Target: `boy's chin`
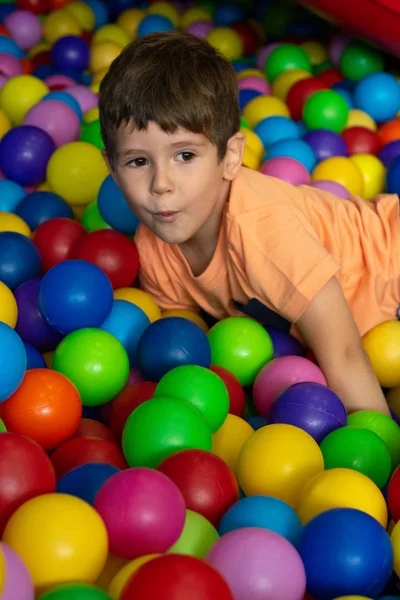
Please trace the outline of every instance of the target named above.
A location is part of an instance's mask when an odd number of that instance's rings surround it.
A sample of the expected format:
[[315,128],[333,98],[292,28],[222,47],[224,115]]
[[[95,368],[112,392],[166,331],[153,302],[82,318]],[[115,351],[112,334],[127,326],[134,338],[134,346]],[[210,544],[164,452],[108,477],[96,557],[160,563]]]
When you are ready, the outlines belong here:
[[186,243],[190,238],[182,232],[171,231],[169,232],[165,230],[161,231],[154,231],[153,229],[153,233],[164,242],[168,244],[173,244],[178,245]]

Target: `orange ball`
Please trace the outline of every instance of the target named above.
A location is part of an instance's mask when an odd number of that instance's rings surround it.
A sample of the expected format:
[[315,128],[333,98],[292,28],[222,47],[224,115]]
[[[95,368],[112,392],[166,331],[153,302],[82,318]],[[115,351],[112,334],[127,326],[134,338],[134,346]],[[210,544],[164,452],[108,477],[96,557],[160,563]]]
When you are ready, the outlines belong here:
[[65,376],[55,371],[43,368],[27,370],[21,385],[13,395],[0,405],[0,415],[4,422],[8,431],[24,435],[30,438],[40,445],[44,450],[52,450],[74,435],[80,423],[82,412],[82,405],[80,397],[76,388]]
[[383,146],[393,141],[400,139],[400,119],[396,118],[386,123],[381,126],[378,132],[379,137]]

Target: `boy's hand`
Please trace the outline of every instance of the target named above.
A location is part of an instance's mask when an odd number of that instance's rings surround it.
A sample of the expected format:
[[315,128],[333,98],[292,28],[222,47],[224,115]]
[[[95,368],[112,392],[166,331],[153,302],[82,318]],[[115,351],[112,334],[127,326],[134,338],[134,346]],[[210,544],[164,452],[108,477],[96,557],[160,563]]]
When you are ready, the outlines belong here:
[[313,300],[305,312],[296,324],[304,339],[313,352],[326,378],[329,385],[341,398],[348,412],[366,409],[380,411],[386,414],[390,414],[385,398],[366,354],[363,348],[359,332],[340,285],[334,276],[329,281]]

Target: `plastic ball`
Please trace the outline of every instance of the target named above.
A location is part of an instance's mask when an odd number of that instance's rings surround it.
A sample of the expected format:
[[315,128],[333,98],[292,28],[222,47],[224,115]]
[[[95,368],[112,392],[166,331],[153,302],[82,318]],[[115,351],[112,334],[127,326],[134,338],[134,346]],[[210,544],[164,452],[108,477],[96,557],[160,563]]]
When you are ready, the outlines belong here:
[[297,82],[311,77],[311,73],[300,69],[292,69],[294,70],[285,71],[281,73],[275,79],[272,85],[272,95],[276,96],[285,102],[288,94],[291,88]]
[[0,212],[9,212],[14,213],[22,200],[26,195],[24,188],[17,183],[6,179],[0,179]]
[[52,100],[56,100],[68,105],[69,107],[73,109],[80,121],[82,118],[82,111],[79,104],[75,98],[64,90],[55,90],[57,91],[52,91],[45,95],[42,99],[43,101]]
[[389,193],[394,193],[398,194],[400,191],[400,158],[396,157],[389,165],[386,175],[386,188]]
[[40,275],[41,269],[41,261],[39,253],[34,243],[25,236],[18,233],[5,231],[7,232],[0,232],[0,280],[12,290],[25,281],[33,277]]
[[[0,73],[8,78],[23,74],[23,69],[20,61],[14,56],[10,54],[5,53],[0,53]],[[4,112],[3,114],[3,127],[5,124],[9,130],[11,125],[9,122]],[[4,120],[4,116],[6,120]]]
[[322,129],[327,129],[339,133],[345,128],[348,118],[348,108],[344,99],[336,92],[328,90],[318,92],[309,98],[304,105],[303,116],[305,124],[309,130]]
[[363,197],[367,200],[371,200],[384,191],[386,170],[381,161],[375,156],[371,154],[356,154],[351,157],[351,159],[359,168],[362,174],[364,186],[363,191]]
[[4,323],[13,329],[15,328],[17,322],[18,310],[16,299],[11,291],[5,284],[0,281],[0,322]]
[[387,168],[394,159],[400,156],[400,140],[396,140],[391,142],[383,147],[378,154],[378,158],[384,165]]
[[365,428],[375,432],[385,443],[390,453],[392,462],[392,467],[393,471],[400,463],[400,428],[392,418],[384,414],[377,411],[367,410],[363,410],[350,414],[348,420],[348,424],[352,426]]
[[310,173],[302,163],[290,157],[277,157],[266,161],[261,167],[260,171],[266,175],[280,179],[294,185],[306,185],[310,183]]
[[181,554],[193,556],[204,559],[207,554],[220,537],[218,532],[210,522],[201,515],[191,510],[187,509],[184,527],[180,536],[173,546],[168,550],[168,554]]
[[[395,387],[400,385],[400,377],[399,366],[400,356],[398,342],[400,338],[400,323],[396,320],[389,320],[378,325],[369,331],[363,336],[362,341],[364,349],[368,356],[378,380],[382,387]],[[388,186],[390,192],[395,192],[395,190]],[[390,168],[389,166],[388,177],[388,181],[390,177]],[[400,173],[400,159],[399,161],[399,175]]]
[[86,0],[86,4],[90,7],[94,14],[95,18],[95,28],[99,28],[107,23],[109,18],[109,6],[102,0]]
[[24,344],[27,356],[27,370],[35,368],[47,368],[46,362],[40,351],[33,346],[26,342]]
[[302,523],[306,524],[318,515],[330,509],[337,508],[353,508],[365,512],[386,528],[388,517],[386,502],[380,490],[371,479],[361,473],[351,469],[341,468],[333,468],[320,473],[306,483],[301,491],[296,511]]
[[317,161],[316,155],[310,145],[304,140],[289,139],[280,141],[273,144],[268,148],[265,157],[266,161],[277,157],[289,157],[294,159],[304,165],[309,172],[313,171]]
[[362,196],[364,191],[364,182],[362,173],[358,166],[349,158],[337,156],[336,157],[332,157],[320,162],[315,169],[312,176],[313,182],[323,180],[330,180],[340,184],[344,187],[352,194]]
[[25,374],[27,363],[26,351],[23,343],[20,337],[13,329],[3,322],[0,322],[0,403],[7,399],[18,389],[21,384]]
[[270,53],[265,63],[265,70],[268,80],[272,82],[283,72],[298,69],[311,73],[311,63],[305,51],[300,47],[293,44],[282,44]]
[[41,224],[35,231],[33,235],[33,240],[36,248],[39,250],[42,263],[43,272],[47,272],[54,266],[71,258],[74,246],[86,233],[84,228],[77,222],[68,218],[53,218]]
[[304,431],[291,425],[281,424],[265,426],[255,432],[247,441],[243,447],[239,456],[237,473],[240,486],[247,496],[260,495],[270,495],[285,501],[292,507],[296,506],[305,484],[322,472],[324,467],[322,454],[315,440]]
[[[287,105],[289,109],[291,117],[296,121],[302,121],[304,107],[308,99],[312,97],[319,92],[327,90],[326,84],[317,78],[308,78],[299,81],[292,86],[289,91],[286,100]],[[321,128],[326,128],[323,124]]]
[[140,339],[143,333],[151,323],[146,314],[138,307],[129,302],[122,300],[114,300],[113,306],[109,315],[101,325],[101,329],[110,333],[123,345],[128,355],[130,365],[135,367],[137,359],[137,350]]
[[93,505],[98,491],[109,478],[119,472],[119,468],[103,463],[96,462],[82,465],[75,468],[69,471],[60,478],[57,483],[57,492],[71,495],[80,498],[90,504]]
[[123,28],[116,24],[111,23],[103,26],[95,31],[93,35],[92,42],[94,44],[99,44],[105,42],[110,42],[119,46],[123,47],[130,43],[130,39],[128,35]]
[[106,222],[114,228],[119,231],[126,234],[131,234],[135,232],[139,224],[139,220],[130,209],[120,189],[115,182],[111,175],[108,175],[103,182],[98,193],[98,208],[101,215]]
[[111,598],[108,594],[97,587],[90,584],[82,583],[73,583],[71,584],[63,584],[51,589],[40,596],[39,600],[74,600],[75,598],[79,598],[79,600],[111,600]]
[[118,57],[122,50],[122,46],[113,42],[102,42],[94,44],[91,48],[90,63],[89,68],[91,72],[95,74],[103,71],[108,69],[113,61]]
[[376,597],[382,592],[391,575],[393,562],[393,553],[389,537],[385,530],[375,519],[363,512],[348,508],[339,508],[325,511],[305,526],[300,542],[299,551],[305,568],[307,579],[307,589],[313,597],[324,598],[335,598],[353,593]]
[[361,80],[355,88],[354,97],[355,106],[370,115],[375,121],[379,123],[387,121],[395,117],[400,109],[400,84],[396,77],[388,73],[381,72],[368,75]]
[[152,323],[161,318],[161,311],[157,303],[151,295],[137,288],[126,287],[124,288],[120,288],[114,291],[114,298],[117,300],[125,300],[132,303],[142,309],[148,317]]
[[4,542],[19,554],[30,571],[35,587],[39,590],[70,581],[94,582],[102,570],[107,557],[108,546],[107,531],[101,518],[92,507],[80,499],[64,494],[46,494],[30,500],[16,510],[8,522],[3,537]]
[[372,131],[377,131],[377,125],[373,119],[369,115],[363,111],[354,108],[354,109],[349,110],[349,115],[347,123],[346,128],[359,127],[364,127],[369,129]]
[[237,467],[238,458],[243,447],[246,442],[253,433],[253,429],[249,423],[243,419],[235,415],[228,414],[227,418],[217,432],[213,436],[212,449],[212,453],[222,459],[231,469],[236,475]]
[[130,40],[136,39],[137,32],[137,28],[140,22],[146,14],[145,10],[138,8],[128,8],[119,15],[117,20],[117,24],[126,32]]
[[382,125],[379,129],[378,134],[382,144],[383,145],[389,144],[391,142],[400,139],[400,119],[396,118]]
[[81,130],[80,140],[91,144],[101,150],[104,150],[104,145],[101,134],[100,127],[100,120],[96,120],[89,123],[83,123]]
[[4,564],[4,583],[1,590],[1,594],[2,600],[13,600],[13,598],[18,598],[18,600],[34,600],[34,590],[32,578],[25,564],[18,554],[11,548],[2,542],[0,542],[0,551],[2,555],[2,560]]
[[128,379],[128,384],[113,400],[110,406],[110,410],[108,416],[107,421],[111,429],[120,441],[122,435],[123,429],[130,414],[142,403],[154,397],[154,394],[157,384],[153,382],[140,381],[130,385]]
[[28,10],[16,10],[4,19],[3,23],[8,30],[15,41],[22,50],[27,50],[39,43],[42,37],[42,25],[38,17]]
[[[244,48],[244,44],[242,39],[238,33],[229,27],[216,27],[207,34],[206,39],[208,43],[212,46],[227,59],[231,61],[238,58],[242,55]],[[139,24],[138,33],[140,30],[140,26]]]
[[352,469],[361,473],[368,477],[381,489],[388,481],[391,471],[391,457],[389,451],[384,442],[375,432],[361,427],[353,426],[346,426],[330,433],[322,442],[320,447],[324,458],[325,469],[340,468]]
[[304,135],[304,141],[311,147],[314,152],[318,162],[334,156],[348,156],[348,149],[342,136],[328,129],[315,129]]
[[258,600],[268,589],[268,596],[273,600],[302,600],[305,592],[306,578],[304,567],[299,554],[289,541],[274,532],[262,528],[248,527],[232,531],[224,535],[213,547],[206,557],[207,562],[214,566],[225,578],[237,599]]
[[359,81],[366,76],[383,70],[384,65],[381,53],[377,50],[361,42],[350,42],[343,51],[340,58],[340,69],[345,77],[353,81]]
[[37,127],[46,132],[51,138],[57,148],[64,145],[78,140],[80,132],[80,121],[74,110],[66,104],[57,100],[43,100],[31,108],[25,117],[23,124]]
[[165,310],[161,313],[163,318],[174,317],[180,317],[185,318],[193,322],[199,326],[206,333],[208,333],[209,329],[208,325],[202,317],[197,313],[190,310],[184,309],[171,309],[169,310]]
[[74,17],[70,13],[65,10],[60,9],[50,13],[46,17],[43,24],[43,34],[45,39],[51,44],[55,43],[60,38],[73,35],[78,37],[81,33],[81,28]]
[[285,103],[281,100],[273,96],[259,95],[248,102],[244,108],[243,115],[252,130],[263,120],[273,116],[291,117],[289,111]]
[[186,32],[201,38],[205,39],[210,32],[216,27],[211,21],[201,20],[203,21],[196,21],[190,24],[185,28]]
[[85,142],[78,141],[70,143],[56,149],[49,162],[47,168],[47,180],[52,190],[73,205],[85,205],[97,198],[100,187],[104,180],[108,175],[108,169],[100,151],[92,145]]
[[124,586],[140,568],[143,565],[157,557],[161,554],[150,554],[138,558],[126,563],[125,559],[118,558],[123,562],[123,566],[117,572],[111,580],[108,586],[108,591],[112,598],[116,598],[118,600],[121,596]]
[[52,454],[51,459],[53,465],[57,476],[60,479],[68,473],[81,466],[95,463],[97,464],[102,463],[116,468],[119,470],[125,469],[127,465],[119,447],[114,443],[104,439],[93,437],[76,437],[66,441],[57,448]]
[[54,218],[73,218],[72,208],[60,197],[50,192],[44,191],[37,191],[25,196],[16,209],[16,214],[22,218],[27,223],[31,230],[35,230],[38,226],[47,221]]
[[298,139],[300,136],[300,132],[296,123],[287,117],[273,116],[262,120],[255,126],[254,133],[260,138],[265,149],[269,146],[275,143],[283,140]]
[[211,365],[210,370],[217,374],[221,378],[225,385],[229,396],[229,413],[234,415],[241,416],[243,412],[245,404],[245,396],[243,388],[238,380],[231,372],[224,368],[219,366]]
[[0,37],[0,52],[9,54],[13,56],[18,59],[22,59],[24,53],[15,41],[9,37],[2,34]]
[[174,28],[173,22],[165,16],[157,14],[149,14],[140,21],[137,30],[137,36],[140,37],[151,33],[158,32],[163,32],[173,30]]
[[138,466],[157,467],[163,459],[181,449],[190,448],[210,450],[212,443],[211,431],[209,426],[200,411],[188,403],[175,398],[157,397],[142,404],[129,415],[124,428],[122,438],[122,446],[125,457],[129,465],[133,467]]
[[65,5],[65,10],[71,14],[75,19],[83,31],[93,31],[95,24],[95,16],[93,11],[86,3],[82,1],[76,2],[67,2]]
[[267,330],[271,338],[273,344],[274,358],[278,358],[282,356],[294,355],[299,356],[305,357],[306,351],[303,345],[293,336],[280,331],[274,328],[268,327]]
[[53,368],[68,377],[78,390],[84,406],[98,406],[111,401],[119,393],[126,383],[129,372],[129,358],[123,346],[113,335],[100,329],[90,328],[84,328],[69,334],[59,345],[55,352],[53,360]]
[[0,108],[4,110],[13,125],[21,125],[28,111],[44,97],[49,91],[46,85],[38,78],[31,75],[19,75],[8,80],[0,90]]
[[[342,133],[342,138],[347,148],[348,153],[350,156],[356,154],[368,154],[377,155],[381,147],[381,142],[378,134],[370,129],[363,127],[351,127],[345,129]],[[387,166],[387,162],[385,166]]]
[[0,215],[0,233],[8,232],[20,234],[29,238],[31,237],[31,231],[27,224],[17,215],[13,213],[2,212]]
[[97,201],[93,201],[87,205],[85,209],[81,218],[81,223],[84,228],[89,232],[97,231],[103,229],[111,229],[111,226],[104,220],[99,211]]

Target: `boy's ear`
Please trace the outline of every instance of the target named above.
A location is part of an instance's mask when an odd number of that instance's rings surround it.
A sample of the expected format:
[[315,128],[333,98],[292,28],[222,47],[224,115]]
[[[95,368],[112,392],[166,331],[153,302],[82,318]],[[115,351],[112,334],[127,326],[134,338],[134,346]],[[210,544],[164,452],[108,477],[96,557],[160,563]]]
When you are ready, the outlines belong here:
[[232,136],[228,141],[227,146],[227,150],[224,159],[223,158],[224,166],[223,175],[224,179],[231,181],[235,179],[239,171],[242,164],[243,157],[246,139],[244,134],[239,131]]

